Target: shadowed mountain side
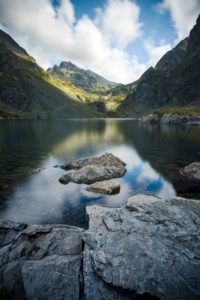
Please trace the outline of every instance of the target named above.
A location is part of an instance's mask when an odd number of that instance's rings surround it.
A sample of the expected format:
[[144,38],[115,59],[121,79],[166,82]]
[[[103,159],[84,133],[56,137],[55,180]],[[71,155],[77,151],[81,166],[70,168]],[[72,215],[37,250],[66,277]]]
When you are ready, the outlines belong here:
[[158,108],[165,107],[196,107],[200,106],[200,46],[199,42],[200,30],[200,16],[199,16],[196,24],[192,30],[189,37],[181,42],[173,49],[164,55],[154,68],[150,67],[139,79],[133,91],[121,104],[118,108],[119,112],[123,113],[126,117],[146,115]]
[[27,54],[25,50],[20,47],[11,37],[2,31],[0,31],[0,103],[0,116],[5,117],[32,117],[30,116],[45,118],[62,118],[85,117],[103,116],[105,114],[101,114],[102,109],[100,110],[95,105],[91,106],[81,103],[77,96],[81,93],[81,90],[76,91],[76,94],[73,91],[73,86],[70,88],[65,87],[62,81],[61,81],[55,76],[50,75],[37,65],[34,59]]

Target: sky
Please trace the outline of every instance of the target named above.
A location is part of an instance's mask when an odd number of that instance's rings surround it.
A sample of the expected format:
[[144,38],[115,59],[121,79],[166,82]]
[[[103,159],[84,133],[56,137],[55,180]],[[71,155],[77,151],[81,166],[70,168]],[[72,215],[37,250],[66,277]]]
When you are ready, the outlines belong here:
[[200,0],[0,0],[0,28],[8,33],[45,69],[63,61],[70,61],[84,69],[90,69],[109,80],[125,84],[137,80],[145,70],[151,66],[155,66],[160,58],[180,41],[188,36],[200,12]]

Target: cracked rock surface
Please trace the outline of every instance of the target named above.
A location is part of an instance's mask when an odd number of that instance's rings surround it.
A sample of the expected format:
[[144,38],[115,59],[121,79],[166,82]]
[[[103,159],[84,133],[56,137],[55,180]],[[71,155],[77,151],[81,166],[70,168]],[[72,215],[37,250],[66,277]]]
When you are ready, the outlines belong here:
[[129,292],[129,296],[125,299],[133,298],[135,294],[140,295],[150,294],[161,299],[199,299],[200,295],[200,201],[188,200],[181,198],[161,199],[153,196],[143,195],[136,195],[128,200],[125,206],[121,208],[109,208],[97,206],[87,206],[87,212],[89,219],[89,229],[82,234],[85,242],[84,259],[84,278],[85,286],[84,288],[86,299],[124,299],[118,291],[124,291],[124,295]]
[[82,242],[81,235],[82,229],[65,225],[29,225],[3,221],[0,224],[0,285],[5,285],[10,290],[14,290],[14,299],[29,299],[33,300],[46,299],[79,299],[80,291],[81,269],[81,262]]
[[111,208],[94,205],[86,207],[89,220],[89,229],[85,230],[67,225],[29,225],[6,221],[0,221],[0,284],[14,291],[14,299],[42,300],[40,299],[61,300],[128,300],[132,299],[195,300],[200,299],[200,202],[196,200],[189,200],[177,197],[165,199],[147,195],[135,195],[127,201],[123,208]]

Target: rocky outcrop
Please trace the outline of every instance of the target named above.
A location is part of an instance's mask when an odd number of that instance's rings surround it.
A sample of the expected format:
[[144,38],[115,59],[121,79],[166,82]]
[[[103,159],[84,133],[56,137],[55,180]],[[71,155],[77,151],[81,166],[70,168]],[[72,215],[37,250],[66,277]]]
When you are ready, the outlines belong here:
[[118,158],[113,155],[109,153],[105,153],[105,154],[99,157],[92,157],[81,160],[76,161],[68,164],[63,165],[62,168],[67,170],[74,169],[76,170],[63,175],[59,180],[61,183],[66,184],[70,182],[89,184],[96,182],[122,177],[126,172],[125,163]]
[[82,242],[81,235],[82,229],[65,225],[28,225],[11,222],[0,222],[0,285],[4,285],[10,290],[14,290],[14,299],[66,299],[79,299],[81,283],[81,262]]
[[188,200],[182,198],[162,199],[156,197],[144,195],[136,195],[128,200],[124,207],[116,209],[97,206],[91,206],[87,207],[87,211],[89,218],[89,230],[83,233],[85,243],[84,258],[84,290],[86,299],[134,299],[135,294],[144,296],[149,294],[160,299],[198,299],[200,295],[200,240],[199,236],[200,228],[200,204],[198,201]]
[[[42,299],[99,300],[108,299],[112,300],[151,299],[175,300],[200,299],[200,202],[195,200],[188,200],[176,197],[168,199],[162,199],[154,196],[144,195],[135,195],[121,208],[113,208],[98,206],[88,206],[87,211],[89,222],[89,229],[85,230],[65,225],[28,225],[5,221],[0,223],[0,284],[14,291],[14,299],[38,300]],[[82,248],[82,238],[85,243]]]
[[158,115],[156,114],[151,114],[147,116],[140,119],[138,120],[142,123],[156,123],[156,124],[160,122],[160,119]]
[[120,192],[120,185],[117,181],[111,180],[110,181],[106,181],[98,182],[92,184],[87,187],[86,188],[87,191],[103,194],[107,194],[109,195],[116,194]]
[[175,113],[167,113],[160,117],[159,115],[155,113],[156,114],[151,114],[138,120],[143,123],[155,123],[177,125],[200,125],[200,117],[196,115],[187,115]]

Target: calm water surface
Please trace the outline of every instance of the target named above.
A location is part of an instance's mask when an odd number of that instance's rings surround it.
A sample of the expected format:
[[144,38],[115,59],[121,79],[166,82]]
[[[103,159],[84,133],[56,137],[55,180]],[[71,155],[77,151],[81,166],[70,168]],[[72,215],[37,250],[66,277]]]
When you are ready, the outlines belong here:
[[[179,169],[192,162],[200,160],[200,129],[196,127],[163,127],[137,124],[132,120],[123,120],[106,119],[102,120],[61,120],[57,121],[47,120],[4,120],[0,122],[0,218],[30,223],[62,223],[86,227],[85,206],[96,203],[103,205],[116,207],[123,205],[128,198],[137,193],[153,194],[160,196],[171,196],[176,195],[176,174]],[[119,180],[121,187],[120,195],[104,196],[85,191],[85,185],[74,184],[62,185],[58,180],[65,171],[53,166],[92,155],[100,155],[106,152],[110,152],[119,157],[127,163],[127,174]],[[31,172],[39,168],[41,172]],[[192,195],[195,199],[200,195]]]

